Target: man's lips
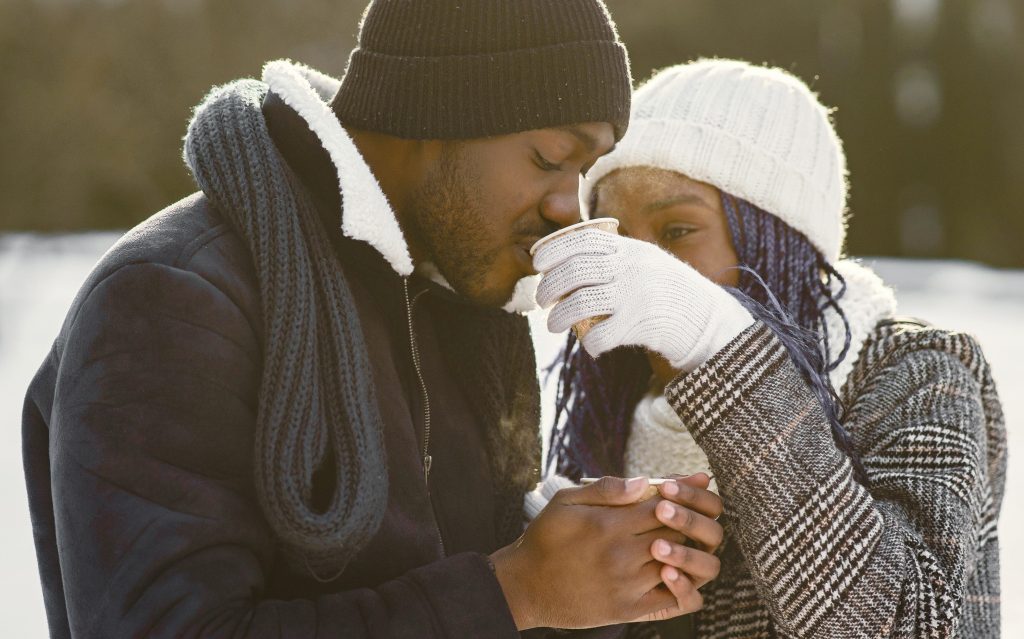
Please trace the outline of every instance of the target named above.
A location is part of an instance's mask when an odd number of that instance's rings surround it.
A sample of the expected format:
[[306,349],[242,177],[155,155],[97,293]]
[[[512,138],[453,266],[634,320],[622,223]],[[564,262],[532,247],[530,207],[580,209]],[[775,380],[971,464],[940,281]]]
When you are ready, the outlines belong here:
[[536,242],[540,238],[527,238],[516,243],[515,247],[515,251],[519,260],[522,264],[524,269],[528,275],[535,275],[538,273],[533,266],[533,260],[530,254],[530,249]]
[[518,244],[526,248],[528,253],[533,246],[544,236],[531,236],[519,241]]

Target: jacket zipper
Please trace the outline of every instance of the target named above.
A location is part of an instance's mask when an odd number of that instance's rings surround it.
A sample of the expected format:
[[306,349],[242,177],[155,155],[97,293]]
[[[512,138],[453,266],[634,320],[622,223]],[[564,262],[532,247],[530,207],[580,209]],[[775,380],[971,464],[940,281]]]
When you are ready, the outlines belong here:
[[405,301],[410,347],[414,369],[419,383],[423,404],[424,434],[423,438],[422,461],[425,485],[432,513],[434,517],[434,525],[442,555],[447,556],[444,541],[437,519],[437,514],[433,504],[429,481],[430,472],[432,464],[432,457],[430,453],[431,415],[429,396],[422,370],[419,352],[415,334],[413,319],[413,310],[415,303],[426,291],[421,291],[411,301],[409,295],[408,278],[403,278],[403,289]]

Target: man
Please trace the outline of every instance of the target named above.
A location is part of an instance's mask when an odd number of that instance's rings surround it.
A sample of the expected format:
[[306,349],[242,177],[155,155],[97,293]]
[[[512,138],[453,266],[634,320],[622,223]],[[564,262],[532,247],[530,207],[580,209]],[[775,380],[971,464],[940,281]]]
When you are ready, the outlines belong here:
[[185,157],[201,190],[135,228],[101,261],[74,303],[59,337],[29,390],[24,419],[25,467],[48,618],[54,637],[512,637],[531,626],[585,627],[688,613],[701,605],[696,589],[718,569],[685,573],[651,558],[658,539],[715,546],[722,531],[712,519],[721,507],[697,479],[673,484],[679,506],[667,516],[640,499],[647,482],[614,480],[560,493],[521,537],[523,494],[535,484],[538,460],[538,388],[528,327],[513,294],[534,271],[526,250],[539,236],[578,220],[578,176],[621,137],[628,119],[630,79],[624,50],[600,0],[538,0],[516,3],[382,0],[370,4],[342,83],[287,61],[270,63],[261,82],[244,80],[214,90],[196,111],[186,139]]

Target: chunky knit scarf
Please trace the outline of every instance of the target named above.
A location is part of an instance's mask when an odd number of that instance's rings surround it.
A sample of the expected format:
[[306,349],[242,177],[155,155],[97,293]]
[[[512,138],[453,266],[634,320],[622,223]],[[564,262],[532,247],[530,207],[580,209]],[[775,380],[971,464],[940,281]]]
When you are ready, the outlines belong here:
[[[368,356],[352,295],[311,199],[294,174],[286,168],[269,135],[260,108],[268,87],[254,80],[243,80],[214,90],[196,111],[185,141],[185,157],[199,187],[238,231],[251,252],[263,301],[263,367],[255,442],[255,485],[263,512],[291,558],[304,562],[315,575],[336,575],[379,528],[387,503],[388,483],[381,423]],[[314,478],[329,477],[334,482],[325,501],[313,495]]]

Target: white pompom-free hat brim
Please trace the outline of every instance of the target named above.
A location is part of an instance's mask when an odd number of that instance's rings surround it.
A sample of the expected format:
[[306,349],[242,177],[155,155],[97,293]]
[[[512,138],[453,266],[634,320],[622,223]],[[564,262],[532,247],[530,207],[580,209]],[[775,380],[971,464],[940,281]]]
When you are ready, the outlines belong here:
[[844,247],[847,186],[845,156],[826,109],[802,81],[785,71],[755,66],[735,60],[704,60],[663,69],[634,93],[630,129],[614,151],[594,164],[581,186],[581,198],[586,207],[593,189],[601,179],[617,169],[634,166],[647,166],[677,172],[743,199],[776,216],[805,235],[830,262],[838,261]]

